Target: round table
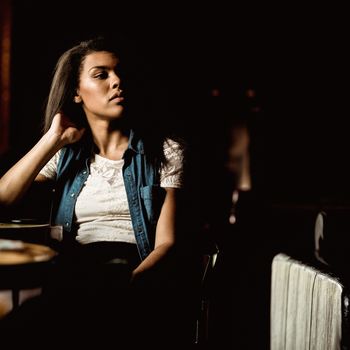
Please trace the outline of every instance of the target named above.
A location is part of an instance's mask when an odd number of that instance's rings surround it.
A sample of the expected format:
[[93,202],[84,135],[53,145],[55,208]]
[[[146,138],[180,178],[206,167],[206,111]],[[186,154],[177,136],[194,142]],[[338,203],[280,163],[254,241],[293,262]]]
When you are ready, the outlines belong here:
[[18,240],[14,240],[0,239],[0,289],[13,291],[12,292],[13,309],[19,305],[19,291],[23,289],[27,289],[40,287],[43,283],[52,265],[57,252],[45,245],[29,243]]
[[26,242],[47,245],[50,240],[50,225],[47,223],[37,223],[21,219],[23,220],[13,220],[13,222],[0,222],[0,239],[11,239],[21,240]]

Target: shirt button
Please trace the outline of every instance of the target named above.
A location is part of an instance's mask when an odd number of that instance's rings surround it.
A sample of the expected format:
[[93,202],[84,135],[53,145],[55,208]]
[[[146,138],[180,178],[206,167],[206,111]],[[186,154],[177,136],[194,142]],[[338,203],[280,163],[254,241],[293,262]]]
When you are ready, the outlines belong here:
[[86,174],[88,172],[85,170],[84,169],[83,174]]
[[75,193],[71,193],[71,197],[74,197],[75,195]]
[[65,225],[68,226],[69,226],[69,222],[66,222]]

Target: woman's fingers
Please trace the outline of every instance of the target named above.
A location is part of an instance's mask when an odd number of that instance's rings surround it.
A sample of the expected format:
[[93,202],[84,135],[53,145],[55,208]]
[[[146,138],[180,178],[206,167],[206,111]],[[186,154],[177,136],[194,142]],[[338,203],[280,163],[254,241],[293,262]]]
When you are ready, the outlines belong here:
[[49,131],[54,135],[55,135],[65,144],[75,143],[80,140],[83,135],[85,131],[85,128],[78,129],[76,125],[64,114],[60,112],[55,115],[52,121],[52,123]]

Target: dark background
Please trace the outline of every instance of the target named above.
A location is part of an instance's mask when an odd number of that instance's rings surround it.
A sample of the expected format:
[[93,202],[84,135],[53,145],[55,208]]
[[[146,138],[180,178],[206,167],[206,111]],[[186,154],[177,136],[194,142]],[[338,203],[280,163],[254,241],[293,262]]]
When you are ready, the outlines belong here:
[[[86,3],[81,1],[42,2],[38,1],[13,1],[11,136],[10,140],[11,152],[19,155],[34,144],[40,135],[44,103],[48,92],[52,71],[59,55],[73,44],[97,34],[121,35],[128,40],[135,53],[144,59],[144,64],[152,69],[160,87],[172,94],[171,105],[176,114],[175,128],[189,137],[203,142],[205,148],[220,141],[220,125],[224,125],[224,119],[235,117],[237,109],[259,108],[254,118],[257,134],[256,150],[259,155],[259,185],[271,200],[293,200],[299,202],[316,202],[334,200],[347,200],[349,195],[347,157],[349,145],[346,123],[348,110],[346,98],[348,93],[345,40],[346,27],[340,8],[295,6],[285,7],[223,5],[217,2],[208,5],[176,2],[164,4],[125,2]],[[254,89],[257,96],[250,100],[245,96],[246,89]],[[226,100],[224,113],[214,110],[221,100]],[[212,97],[212,89],[220,89],[220,98]]]

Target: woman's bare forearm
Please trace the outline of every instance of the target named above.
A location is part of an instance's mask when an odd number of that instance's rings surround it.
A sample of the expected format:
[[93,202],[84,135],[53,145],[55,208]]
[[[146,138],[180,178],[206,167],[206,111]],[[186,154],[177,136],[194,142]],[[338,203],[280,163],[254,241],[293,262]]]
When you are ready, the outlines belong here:
[[84,133],[85,129],[77,129],[75,125],[62,113],[57,113],[54,117],[50,128],[48,131],[30,151],[11,168],[0,180],[0,204],[7,205],[15,204],[26,192],[42,168],[51,158],[55,153],[65,145],[79,141]]
[[62,146],[62,144],[59,139],[54,135],[48,133],[47,132],[31,150],[12,167],[8,170],[0,180],[0,204],[6,205],[10,205],[15,203],[22,198],[29,188],[42,168]]
[[147,271],[151,271],[156,268],[159,264],[164,262],[167,258],[169,253],[170,252],[172,247],[171,245],[163,244],[156,249],[151,252],[149,256],[138,265],[132,273],[132,279],[137,278],[137,276],[147,272]]

